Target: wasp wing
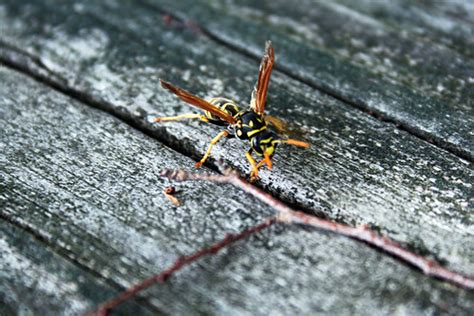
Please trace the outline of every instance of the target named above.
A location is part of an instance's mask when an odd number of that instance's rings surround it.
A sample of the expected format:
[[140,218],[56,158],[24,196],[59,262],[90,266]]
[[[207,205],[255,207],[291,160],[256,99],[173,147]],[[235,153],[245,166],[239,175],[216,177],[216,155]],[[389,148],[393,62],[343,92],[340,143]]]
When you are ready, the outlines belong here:
[[236,120],[234,117],[217,107],[203,99],[192,94],[180,88],[174,86],[170,83],[160,79],[161,85],[165,88],[177,95],[179,98],[188,103],[206,111],[208,111],[214,115],[226,121],[231,124],[235,124]]
[[264,119],[267,124],[267,125],[271,125],[274,127],[278,134],[286,134],[288,131],[289,125],[286,121],[275,116],[269,115],[264,115]]
[[265,51],[260,64],[258,79],[253,91],[251,101],[251,106],[252,110],[258,114],[263,115],[264,113],[265,105],[269,83],[272,70],[274,62],[274,50],[271,41],[266,41]]

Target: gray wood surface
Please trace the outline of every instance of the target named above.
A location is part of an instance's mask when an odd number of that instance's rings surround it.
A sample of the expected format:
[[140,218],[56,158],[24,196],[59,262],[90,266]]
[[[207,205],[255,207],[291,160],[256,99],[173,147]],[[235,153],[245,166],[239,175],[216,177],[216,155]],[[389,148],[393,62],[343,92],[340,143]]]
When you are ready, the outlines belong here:
[[[4,68],[0,71],[2,138],[1,171],[1,215],[9,230],[23,231],[22,241],[34,236],[55,253],[54,263],[66,262],[64,270],[78,269],[97,286],[113,291],[125,287],[165,268],[177,258],[220,239],[227,232],[236,232],[262,221],[272,210],[231,187],[202,183],[178,184],[183,207],[175,207],[160,193],[168,183],[157,176],[161,168],[191,168],[196,160],[220,129],[199,122],[159,124],[150,123],[155,116],[182,114],[193,110],[159,87],[158,78],[163,78],[204,97],[226,95],[246,104],[257,75],[258,62],[202,34],[193,24],[166,18],[151,6],[116,2],[79,4],[50,1],[26,4],[8,0],[0,6],[0,61],[48,83],[48,87]],[[413,135],[374,118],[277,70],[270,86],[268,113],[294,121],[292,127],[314,145],[308,150],[280,147],[274,159],[274,171],[262,170],[259,185],[286,202],[313,213],[356,225],[368,224],[419,253],[438,260],[449,267],[473,276],[474,263],[472,196],[472,167],[468,162]],[[277,226],[181,272],[168,283],[148,291],[142,307],[154,313],[245,313],[264,314],[274,309],[282,313],[317,312],[349,314],[370,311],[381,314],[409,311],[416,313],[447,312],[466,315],[473,309],[473,294],[429,278],[391,258],[354,241],[321,232]],[[243,173],[249,173],[244,153],[248,145],[234,139],[224,141],[213,149],[213,159],[222,158]],[[300,60],[281,37],[274,40],[278,64],[291,56],[296,62]],[[80,296],[83,308],[96,304],[100,297]],[[248,41],[257,55],[265,42]],[[16,283],[19,288],[28,282],[28,276]],[[464,128],[452,121],[451,131]],[[0,286],[0,293],[5,296],[9,288]],[[207,167],[215,169],[212,158]],[[51,279],[58,279],[53,269]],[[53,92],[51,86],[64,92]]]
[[457,0],[443,1],[420,1],[414,2],[403,0],[382,1],[378,0],[366,0],[360,1],[338,0],[338,2],[364,15],[372,17],[377,17],[390,26],[403,29],[421,40],[427,39],[433,42],[438,42],[451,48],[471,58],[474,57],[474,13],[472,1]]
[[[85,270],[76,264],[51,250],[45,243],[40,241],[31,234],[5,221],[0,221],[0,315],[28,315],[79,314],[118,293],[117,289],[106,284],[96,273]],[[119,311],[124,314],[135,314],[146,315],[151,314],[149,310],[136,304],[126,303]],[[14,206],[4,200],[1,204],[3,209]],[[28,200],[24,199],[22,204],[28,204]],[[2,180],[2,189],[5,187]]]
[[[156,175],[162,168],[187,166],[191,161],[104,113],[77,102],[23,76],[2,68],[0,72],[2,120],[5,133],[2,138],[1,201],[2,233],[2,269],[5,273],[0,286],[7,308],[14,310],[28,309],[34,312],[82,313],[113,293],[93,284],[106,282],[115,288],[126,287],[170,265],[177,257],[221,239],[226,232],[237,232],[260,221],[272,211],[232,187],[203,183],[181,183],[177,187],[183,206],[175,207],[160,192],[168,183]],[[325,233],[277,226],[179,273],[165,285],[157,286],[147,293],[149,308],[154,313],[244,313],[265,314],[279,309],[284,314],[297,312],[362,313],[368,309],[381,314],[388,314],[407,307],[421,313],[434,310],[464,313],[473,308],[473,294],[429,278],[389,257],[352,240]],[[23,289],[30,291],[30,300],[16,299],[12,290]],[[45,247],[52,249],[70,262],[51,254]],[[26,264],[29,273],[19,274]],[[24,264],[15,265],[15,259]]]

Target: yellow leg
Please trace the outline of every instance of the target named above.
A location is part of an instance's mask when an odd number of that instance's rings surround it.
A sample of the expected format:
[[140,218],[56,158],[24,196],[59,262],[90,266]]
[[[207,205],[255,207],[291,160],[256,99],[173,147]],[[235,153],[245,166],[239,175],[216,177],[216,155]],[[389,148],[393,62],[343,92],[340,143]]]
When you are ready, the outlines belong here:
[[208,120],[205,115],[192,113],[190,114],[186,114],[177,116],[169,117],[159,117],[154,119],[154,122],[175,121],[178,121],[186,119],[199,119],[205,122],[208,122]]
[[272,168],[272,163],[269,155],[265,153],[264,158],[258,163],[256,163],[256,162],[250,153],[251,152],[247,152],[246,155],[247,160],[248,160],[251,165],[252,169],[250,179],[252,181],[256,180],[258,177],[258,171],[260,167],[266,164],[269,170],[273,169]]
[[229,132],[227,131],[222,131],[212,140],[205,154],[201,160],[197,163],[195,165],[196,169],[197,168],[201,167],[208,158],[210,155],[213,145],[215,145],[222,137],[226,137],[229,136]]
[[253,181],[257,179],[258,177],[258,169],[259,167],[255,160],[252,156],[250,151],[247,151],[245,155],[251,166],[251,170],[250,181]]
[[261,160],[260,162],[255,165],[251,174],[251,178],[256,179],[258,178],[258,172],[259,168],[265,164],[266,164],[266,161],[265,160]]
[[252,156],[249,150],[245,155],[250,164],[252,168],[253,171],[253,169],[257,164],[256,162]]

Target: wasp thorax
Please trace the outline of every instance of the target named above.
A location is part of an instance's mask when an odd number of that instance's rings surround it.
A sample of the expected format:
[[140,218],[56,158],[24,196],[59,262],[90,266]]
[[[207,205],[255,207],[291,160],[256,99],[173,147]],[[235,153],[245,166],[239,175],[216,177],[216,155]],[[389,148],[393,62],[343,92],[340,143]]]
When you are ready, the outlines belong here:
[[277,144],[278,143],[274,141],[278,139],[277,134],[267,130],[265,130],[251,138],[251,146],[257,155],[262,156],[266,153],[271,157],[274,155]]
[[259,115],[252,111],[245,111],[237,115],[237,122],[235,125],[235,135],[240,139],[249,139],[259,133],[263,131],[267,128],[265,120]]

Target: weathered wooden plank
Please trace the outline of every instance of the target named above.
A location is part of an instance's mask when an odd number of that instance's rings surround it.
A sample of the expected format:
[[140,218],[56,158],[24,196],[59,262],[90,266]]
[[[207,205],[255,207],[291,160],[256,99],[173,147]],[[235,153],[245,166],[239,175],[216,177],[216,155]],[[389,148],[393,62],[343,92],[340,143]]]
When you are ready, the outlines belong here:
[[[288,73],[367,111],[372,111],[414,133],[471,160],[474,158],[473,136],[474,124],[474,63],[473,59],[435,40],[412,35],[405,27],[389,25],[379,20],[330,1],[300,1],[297,5],[287,1],[258,2],[254,1],[210,1],[200,5],[192,5],[193,1],[147,1],[151,5],[189,19],[193,19],[220,40],[241,50],[259,56],[263,42],[269,38],[275,41],[280,49],[278,57],[278,67]],[[396,19],[396,11],[391,18]]]
[[[23,79],[18,84],[18,76],[2,70],[2,101],[4,134],[2,138],[2,182],[5,189],[4,197],[17,195],[22,199],[30,200],[29,208],[14,204],[5,211],[6,216],[12,212],[21,215],[22,219],[36,222],[35,231],[47,227],[56,235],[65,229],[64,225],[68,223],[84,233],[73,253],[87,254],[96,251],[94,247],[104,247],[102,261],[108,261],[117,257],[117,246],[135,253],[142,252],[136,260],[152,261],[155,269],[171,262],[167,255],[178,252],[189,252],[201,245],[222,237],[227,232],[236,232],[254,224],[270,213],[267,208],[256,205],[254,211],[247,210],[247,202],[238,203],[240,193],[213,185],[196,186],[192,184],[179,186],[179,197],[184,203],[183,207],[175,208],[161,192],[167,183],[157,175],[165,167],[177,168],[190,165],[190,160],[125,125],[118,120],[108,118],[105,114],[95,111],[89,115],[90,109],[67,98]],[[189,244],[176,249],[159,239],[157,227],[171,235],[180,233],[189,238]],[[186,223],[191,221],[196,225],[202,226],[202,230],[192,231],[176,222],[176,218]],[[113,243],[103,244],[99,239],[110,235],[122,236]],[[207,226],[209,219],[205,213],[210,207],[215,210],[211,217],[213,225]],[[235,204],[218,198],[223,196],[235,199]],[[198,192],[205,198],[190,198]],[[163,244],[162,249],[155,249],[155,245]],[[91,268],[100,262],[90,262]],[[248,220],[240,220],[242,216]]]
[[[161,168],[184,166],[190,161],[106,114],[88,107],[4,68],[0,68],[0,117],[4,132],[0,141],[2,152],[0,156],[0,215],[9,222],[2,222],[2,232],[18,230],[10,225],[24,227],[42,239],[61,255],[93,271],[109,282],[125,287],[164,268],[178,257],[223,237],[225,232],[235,232],[260,221],[271,210],[231,187],[204,183],[179,184],[178,190],[183,206],[175,207],[164,198],[160,191],[167,182],[155,176]],[[280,310],[286,314],[316,311],[341,314],[370,312],[386,314],[405,309],[418,313],[433,311],[467,314],[473,307],[472,293],[429,278],[383,254],[360,243],[327,233],[277,226],[177,274],[168,283],[153,288],[146,293],[147,300],[161,312],[175,314],[216,313],[241,313],[266,314],[270,311]],[[76,302],[75,296],[61,290],[70,284],[63,277],[50,297],[43,297],[44,305],[30,304],[32,312],[37,313],[57,303],[53,298],[60,297],[66,303]],[[22,253],[25,259],[49,267],[48,256],[58,257],[38,242],[30,242],[30,251]],[[21,288],[21,284],[33,281],[27,275],[14,275],[12,287],[0,287],[3,296]],[[21,230],[10,243],[14,247],[21,247],[22,240],[31,238]],[[56,262],[55,271],[61,275],[65,269],[79,269],[68,263]],[[10,297],[3,309],[10,310],[22,302],[20,298]],[[84,307],[72,304],[63,307],[66,314],[82,311]],[[98,281],[94,277],[80,281],[80,285],[88,289]],[[0,260],[0,269],[8,269],[9,260]],[[94,300],[101,300],[108,292],[97,295]],[[55,274],[43,272],[50,279]]]
[[[310,150],[304,151],[292,148],[281,148],[275,157],[275,168],[271,173],[263,171],[261,185],[279,197],[311,212],[323,213],[331,218],[355,224],[369,224],[418,251],[433,256],[450,267],[472,275],[474,271],[474,246],[472,242],[472,168],[468,163],[391,126],[371,118],[348,106],[280,73],[276,72],[270,87],[269,108],[271,114],[292,118],[313,144]],[[219,130],[211,126],[197,123],[157,125],[149,123],[155,115],[171,115],[188,112],[189,108],[168,93],[157,87],[158,77],[163,77],[202,96],[225,95],[235,98],[252,89],[256,75],[256,63],[219,45],[176,22],[164,21],[147,7],[123,4],[119,6],[113,3],[84,5],[62,4],[47,2],[25,5],[12,2],[4,7],[1,23],[4,30],[3,39],[13,45],[20,46],[39,58],[47,67],[68,80],[69,86],[93,97],[109,110],[129,119],[180,151],[199,157],[209,141]],[[213,157],[222,158],[240,170],[247,170],[248,166],[243,156],[246,146],[236,140],[230,140],[215,147]],[[46,15],[53,9],[57,13],[53,16]],[[176,161],[174,166],[182,165],[182,161]]]
[[[169,265],[180,253],[188,253],[203,245],[223,237],[226,232],[239,231],[252,224],[269,212],[266,207],[256,205],[249,209],[244,198],[238,192],[214,185],[194,187],[190,185],[179,186],[180,196],[185,206],[179,208],[173,207],[161,192],[167,183],[156,175],[165,167],[178,167],[190,164],[188,160],[117,121],[95,111],[89,115],[89,109],[66,98],[3,69],[1,74],[2,126],[1,184],[2,216],[30,229],[56,247],[66,250],[69,257],[117,284],[127,286]],[[229,200],[219,200],[219,196],[228,196]],[[105,296],[97,296],[98,301]]]
[[[4,221],[0,221],[0,315],[17,315],[22,314],[35,315],[40,314],[47,315],[72,314],[79,315],[92,308],[106,299],[113,295],[117,295],[117,289],[108,286],[101,280],[54,253],[47,246],[30,235]],[[152,312],[133,303],[127,303],[116,310],[117,314],[126,315],[135,314],[148,315]],[[1,208],[8,207],[2,201]]]
[[[187,300],[186,304],[177,304],[173,301],[165,302],[166,310],[172,314],[209,313],[225,314],[229,313],[258,315],[279,314],[283,315],[294,314],[366,315],[367,313],[385,315],[407,312],[411,314],[438,313],[469,314],[474,307],[474,296],[472,292],[453,291],[447,288],[433,290],[434,280],[412,280],[412,272],[409,268],[398,265],[393,266],[389,257],[379,254],[375,255],[369,247],[357,253],[346,253],[349,240],[322,233],[309,232],[298,228],[273,227],[257,239],[252,238],[252,242],[241,244],[224,254],[207,258],[199,264],[179,273],[169,286],[173,288],[173,292]],[[215,297],[222,297],[222,292],[228,295],[225,301],[209,299]],[[164,293],[168,288],[157,288],[157,293]],[[289,256],[294,262],[286,261]],[[385,277],[386,273],[391,274],[389,278]]]
[[379,20],[395,28],[402,28],[418,36],[421,40],[427,38],[434,42],[439,42],[471,58],[474,57],[474,8],[472,2],[462,0],[440,1],[421,1],[411,2],[403,0],[390,1],[370,0],[356,1],[338,0],[338,2],[354,10]]

